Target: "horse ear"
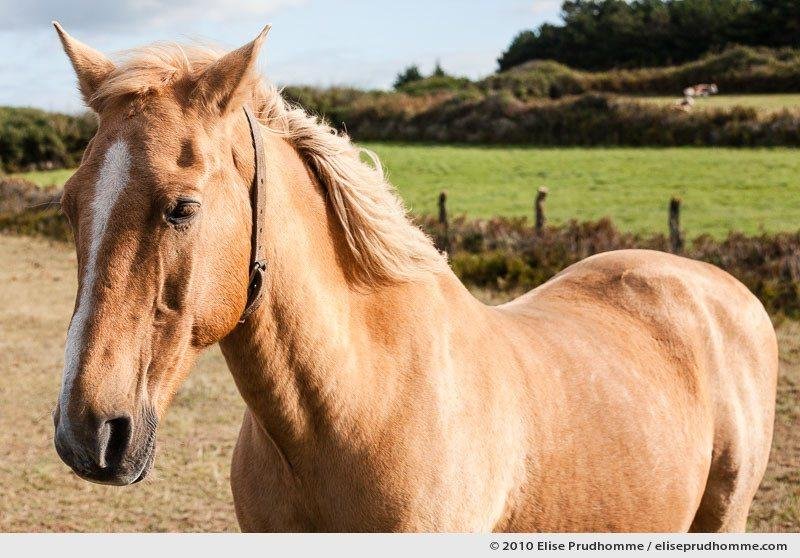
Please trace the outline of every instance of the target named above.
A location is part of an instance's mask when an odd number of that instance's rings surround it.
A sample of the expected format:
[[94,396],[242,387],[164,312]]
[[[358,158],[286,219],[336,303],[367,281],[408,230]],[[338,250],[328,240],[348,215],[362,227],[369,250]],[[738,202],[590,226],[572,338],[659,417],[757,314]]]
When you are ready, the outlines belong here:
[[261,46],[269,31],[271,26],[267,25],[253,41],[225,55],[208,67],[198,78],[192,97],[193,101],[198,101],[212,111],[222,114],[241,107],[248,100],[247,95],[248,89],[258,77],[255,69]]
[[91,107],[91,100],[98,87],[114,71],[115,66],[106,56],[72,37],[65,31],[59,23],[54,21],[53,24],[59,36],[65,52],[70,60],[78,78],[79,87],[85,102]]

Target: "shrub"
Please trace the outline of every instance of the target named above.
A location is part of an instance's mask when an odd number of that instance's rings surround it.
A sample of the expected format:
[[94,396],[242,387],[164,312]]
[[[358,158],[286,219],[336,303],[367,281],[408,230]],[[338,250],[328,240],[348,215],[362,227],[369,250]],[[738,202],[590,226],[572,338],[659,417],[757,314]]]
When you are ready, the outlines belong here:
[[800,112],[760,113],[754,109],[740,107],[685,113],[649,103],[595,94],[566,97],[558,101],[522,101],[508,92],[499,92],[484,96],[463,96],[446,93],[422,97],[391,95],[359,100],[347,114],[346,127],[349,134],[361,141],[417,141],[492,144],[522,144],[548,146],[675,146],[698,145],[727,146],[755,146],[800,145]]
[[408,67],[397,75],[393,85],[395,89],[399,89],[406,85],[424,79],[417,65],[413,65]]
[[432,75],[432,76],[409,82],[396,88],[397,90],[410,95],[423,95],[443,91],[461,92],[473,89],[477,89],[469,79],[464,77],[458,77],[447,75]]
[[0,107],[0,161],[4,172],[14,172],[39,168],[57,168],[75,165],[79,160],[86,145],[96,130],[96,122],[93,116],[86,114],[79,116],[73,116],[48,112],[36,109]]
[[[609,219],[590,222],[572,221],[563,225],[546,227],[539,235],[524,218],[509,219],[469,220],[462,217],[451,221],[449,228],[450,263],[454,271],[465,284],[476,287],[517,292],[533,288],[543,283],[566,267],[593,254],[617,249],[640,248],[668,251],[669,240],[661,234],[647,236],[620,232]],[[800,231],[747,237],[740,233],[730,233],[726,239],[717,240],[707,235],[700,236],[689,243],[684,256],[711,263],[729,272],[745,284],[762,302],[770,313],[800,317]],[[441,235],[439,224],[433,217],[421,217],[418,223],[433,237]]]
[[67,221],[61,212],[59,206],[60,192],[44,191],[33,183],[25,180],[12,178],[0,179],[0,231],[13,232],[17,234],[40,235],[61,240],[71,239],[71,230]]

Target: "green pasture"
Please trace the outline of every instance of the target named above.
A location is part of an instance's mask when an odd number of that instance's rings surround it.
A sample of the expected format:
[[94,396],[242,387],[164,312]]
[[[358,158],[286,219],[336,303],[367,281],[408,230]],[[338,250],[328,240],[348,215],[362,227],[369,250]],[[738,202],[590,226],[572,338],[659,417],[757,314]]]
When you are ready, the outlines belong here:
[[[389,177],[413,212],[434,214],[439,191],[447,190],[450,215],[465,214],[470,217],[511,216],[531,216],[536,189],[541,185],[550,188],[546,209],[548,220],[558,223],[571,219],[586,220],[609,216],[624,230],[643,232],[666,231],[667,204],[671,195],[683,198],[683,226],[690,238],[706,232],[719,237],[734,229],[751,234],[763,231],[797,230],[800,226],[800,151],[795,149],[635,148],[592,149],[574,148],[555,149],[391,144],[366,144],[381,157]],[[43,185],[64,182],[70,171],[31,172],[25,176]]]
[[381,158],[390,177],[414,213],[435,213],[438,193],[447,189],[450,213],[484,217],[496,215],[531,215],[536,189],[543,185],[550,189],[545,212],[552,222],[561,222],[571,219],[586,220],[609,216],[623,229],[642,232],[666,231],[668,198],[677,195],[684,200],[683,224],[689,237],[707,233],[720,236],[735,228],[748,233],[800,229],[800,149],[748,149],[680,148],[664,149],[628,148],[604,149],[563,148],[558,149],[426,146],[369,144]]
[[[754,108],[766,111],[779,111],[785,109],[793,110],[800,109],[800,94],[755,94],[723,95],[696,98],[695,109],[704,108],[731,108],[737,106]],[[680,93],[673,97],[667,96],[632,96],[628,98],[664,105],[672,105],[681,99]]]
[[20,176],[29,180],[43,187],[59,187],[64,184],[74,171],[74,169],[59,169],[55,170],[50,170],[34,171],[12,175],[13,176]]

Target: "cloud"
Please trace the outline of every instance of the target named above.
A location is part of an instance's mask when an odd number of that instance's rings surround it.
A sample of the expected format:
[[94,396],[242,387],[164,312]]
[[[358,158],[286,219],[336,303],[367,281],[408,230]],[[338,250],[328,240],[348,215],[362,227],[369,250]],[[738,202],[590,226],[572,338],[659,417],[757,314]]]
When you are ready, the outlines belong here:
[[530,0],[517,5],[515,10],[528,16],[533,16],[536,21],[558,21],[561,10],[561,6],[564,0]]
[[[66,3],[53,0],[0,0],[0,52],[10,53],[0,60],[0,105],[34,105],[52,109],[75,111],[82,107],[72,72],[49,21],[57,18],[72,34],[103,52],[112,53],[158,40],[201,40],[234,48],[250,39],[265,22],[276,25],[262,57],[264,74],[278,84],[301,83],[319,85],[347,84],[370,88],[390,86],[397,71],[415,62],[427,73],[438,58],[448,72],[475,77],[493,72],[496,58],[521,27],[536,27],[545,17],[556,18],[560,3],[548,0],[510,0],[457,2],[459,9],[453,10],[454,1],[434,2],[427,0],[360,0],[313,2],[309,0],[75,0]],[[531,12],[543,10],[543,17]]]
[[562,3],[562,0],[535,0],[530,8],[530,12],[538,16],[550,16],[559,14]]
[[121,0],[114,2],[106,0],[77,0],[67,3],[50,0],[39,2],[12,0],[0,0],[0,13],[4,14],[0,22],[0,30],[18,30],[22,28],[43,26],[55,19],[63,23],[68,29],[119,30],[133,31],[147,27],[165,25],[183,21],[201,19],[207,21],[222,22],[247,18],[263,18],[271,15],[283,8],[305,4],[306,0],[228,0],[224,2],[209,0]]

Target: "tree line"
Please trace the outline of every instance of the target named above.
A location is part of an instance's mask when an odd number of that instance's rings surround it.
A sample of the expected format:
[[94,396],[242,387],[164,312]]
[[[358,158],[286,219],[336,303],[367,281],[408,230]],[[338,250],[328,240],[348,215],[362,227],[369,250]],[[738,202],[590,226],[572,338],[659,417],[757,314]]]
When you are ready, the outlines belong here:
[[546,23],[534,30],[525,30],[518,34],[498,60],[500,72],[538,58],[555,60],[575,68],[592,70],[673,65],[696,59],[709,51],[720,50],[731,44],[779,47],[800,47],[800,1],[790,0],[566,0],[561,7],[562,25]]

